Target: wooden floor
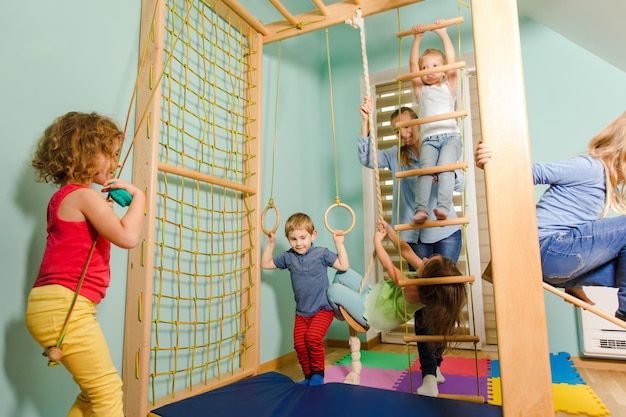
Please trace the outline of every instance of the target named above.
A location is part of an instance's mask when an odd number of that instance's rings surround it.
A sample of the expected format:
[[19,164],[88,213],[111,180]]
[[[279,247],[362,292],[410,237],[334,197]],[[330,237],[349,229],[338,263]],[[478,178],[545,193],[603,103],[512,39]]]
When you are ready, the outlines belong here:
[[[572,358],[581,376],[611,412],[610,417],[626,417],[626,361],[615,361]],[[283,363],[272,368],[264,367],[263,371],[273,370],[286,375],[297,381],[303,379],[302,372],[293,354],[288,363]],[[350,353],[349,349],[336,347],[326,347],[326,363],[328,367]],[[396,344],[377,344],[368,350],[401,353],[406,353],[406,345]],[[455,350],[450,356],[474,358],[474,350]],[[478,351],[478,358],[497,359],[497,351]],[[586,415],[575,415],[564,413],[556,413],[556,417],[581,417]],[[411,354],[417,354],[417,349],[412,346]]]

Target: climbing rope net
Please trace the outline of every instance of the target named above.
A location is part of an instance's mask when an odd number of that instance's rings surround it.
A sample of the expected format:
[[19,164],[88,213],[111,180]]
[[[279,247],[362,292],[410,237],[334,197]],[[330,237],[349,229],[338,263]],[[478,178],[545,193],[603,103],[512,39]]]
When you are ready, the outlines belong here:
[[134,140],[134,182],[145,189],[148,199],[146,214],[148,226],[140,246],[130,253],[125,344],[124,377],[126,393],[126,415],[146,415],[146,409],[252,375],[258,365],[258,312],[257,293],[258,273],[254,260],[258,258],[255,228],[258,223],[257,176],[258,168],[256,86],[261,82],[255,78],[261,48],[253,40],[254,31],[221,1],[198,1],[154,0],[142,3],[142,45],[147,44],[139,75],[136,115],[138,128]]

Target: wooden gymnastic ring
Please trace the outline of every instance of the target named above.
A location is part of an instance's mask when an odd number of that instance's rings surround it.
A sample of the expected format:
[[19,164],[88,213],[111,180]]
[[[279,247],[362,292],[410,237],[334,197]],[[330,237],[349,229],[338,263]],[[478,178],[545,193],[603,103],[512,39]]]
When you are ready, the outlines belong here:
[[[280,216],[278,208],[272,204],[268,204],[268,205],[264,210],[262,213],[261,222],[261,228],[263,232],[267,235],[272,234],[270,233],[275,233],[279,226]],[[276,223],[272,229],[268,231],[265,227],[265,217],[267,213],[270,209],[274,210],[276,214]]]
[[354,228],[356,221],[355,214],[351,207],[343,203],[334,203],[326,210],[324,218],[325,225],[328,230],[334,235],[337,231],[331,228],[328,223],[328,215],[331,210],[335,207],[342,207],[349,211],[352,217],[352,222],[349,228],[343,231],[343,234],[346,235]]

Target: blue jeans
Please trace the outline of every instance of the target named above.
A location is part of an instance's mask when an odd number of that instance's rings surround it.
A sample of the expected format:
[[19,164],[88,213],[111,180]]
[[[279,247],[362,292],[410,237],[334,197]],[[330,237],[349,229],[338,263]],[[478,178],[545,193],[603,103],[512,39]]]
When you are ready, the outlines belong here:
[[[462,244],[462,237],[461,230],[458,230],[446,238],[432,244],[428,244],[421,242],[409,244],[417,255],[422,259],[432,257],[435,253],[458,261]],[[443,348],[434,348],[429,342],[418,342],[417,345],[422,376],[431,375],[436,375],[436,370],[441,364],[442,360]],[[428,306],[426,306],[421,309],[416,311],[414,318],[416,335],[428,335],[432,333],[428,327],[423,324],[424,316],[427,312]]]
[[[416,243],[410,241],[409,244],[415,253],[421,258],[429,258],[436,254],[449,258],[457,262],[460,254],[462,243],[462,235],[461,230],[458,230],[449,236],[435,243],[425,243],[420,241]],[[409,267],[412,271],[413,270],[410,265]]]
[[[420,154],[420,168],[446,165],[456,163],[460,156],[462,148],[460,133],[447,133],[423,138]],[[452,200],[455,182],[455,171],[444,172],[438,173],[438,180],[437,207],[446,211],[450,211],[452,206]],[[417,178],[417,185],[415,205],[415,211],[422,210],[428,212],[428,206],[433,180],[433,175],[423,175]]]
[[344,272],[337,272],[332,282],[327,291],[328,300],[335,313],[335,317],[342,317],[338,307],[341,306],[358,322],[366,328],[368,325],[367,321],[363,316],[365,312],[365,299],[371,288],[367,283],[362,293],[359,291],[363,277],[351,268]]
[[573,227],[569,231],[557,232],[539,239],[543,279],[547,283],[559,287],[601,286],[618,288],[618,300],[619,310],[626,314],[626,215],[598,220]]

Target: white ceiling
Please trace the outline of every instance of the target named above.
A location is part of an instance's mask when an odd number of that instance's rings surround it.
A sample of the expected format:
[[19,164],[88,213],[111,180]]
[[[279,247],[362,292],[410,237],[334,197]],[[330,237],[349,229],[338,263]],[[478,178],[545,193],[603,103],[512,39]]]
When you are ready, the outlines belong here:
[[518,9],[520,13],[547,27],[622,70],[626,73],[626,25],[624,21],[626,14],[626,0],[518,0]]

